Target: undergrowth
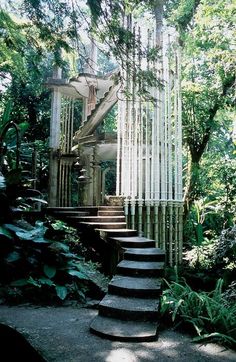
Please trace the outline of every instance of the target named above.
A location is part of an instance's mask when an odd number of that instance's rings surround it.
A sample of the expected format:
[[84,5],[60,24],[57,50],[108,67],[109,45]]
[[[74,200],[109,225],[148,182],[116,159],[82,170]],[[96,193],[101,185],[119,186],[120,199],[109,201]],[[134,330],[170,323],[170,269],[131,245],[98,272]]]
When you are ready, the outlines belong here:
[[172,322],[177,324],[186,323],[192,327],[197,335],[194,339],[194,341],[212,340],[225,345],[236,348],[236,304],[230,302],[230,300],[226,298],[222,290],[223,284],[223,280],[219,279],[214,290],[211,292],[195,292],[190,286],[185,283],[169,282],[165,281],[167,287],[163,293],[161,308],[162,317],[171,316]]
[[4,302],[17,303],[28,302],[45,304],[57,303],[66,299],[73,299],[81,302],[85,302],[87,297],[100,298],[105,294],[108,282],[107,278],[103,274],[99,272],[99,265],[91,261],[86,258],[86,249],[80,241],[76,230],[70,227],[65,223],[50,217],[46,222],[38,221],[33,225],[23,220],[16,220],[10,224],[4,224],[0,226],[0,301]]

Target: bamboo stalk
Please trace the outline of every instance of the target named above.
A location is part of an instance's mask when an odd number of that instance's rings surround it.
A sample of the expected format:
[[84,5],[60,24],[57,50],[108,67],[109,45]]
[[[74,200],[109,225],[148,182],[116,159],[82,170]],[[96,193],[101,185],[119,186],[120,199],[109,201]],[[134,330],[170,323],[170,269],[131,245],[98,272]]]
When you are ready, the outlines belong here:
[[[120,165],[121,159],[121,115],[122,111],[121,106],[122,108],[121,101],[122,100],[118,100],[118,107],[117,132],[117,155],[116,174],[116,196],[118,196],[121,194],[120,185],[120,169],[121,163]],[[117,96],[120,97],[120,94]]]
[[177,202],[178,198],[178,194],[177,196],[178,190],[178,111],[177,107],[178,105],[177,101],[178,97],[177,88],[177,81],[176,76],[177,78],[176,71],[176,55],[175,57],[175,65],[174,84],[174,117],[175,137],[175,147],[174,145],[175,150],[174,155],[175,155],[174,160],[174,167],[175,171],[174,180],[174,185],[175,199]]
[[135,229],[135,200],[131,200],[130,203],[130,207],[131,223],[131,228],[134,229]]
[[168,203],[169,221],[169,265],[172,266],[173,266],[173,250],[172,246],[173,240],[173,203],[171,202]]
[[175,224],[175,252],[174,257],[175,261],[175,265],[178,265],[178,226],[179,222],[178,215],[179,217],[178,212],[178,202],[175,202],[174,205]]
[[129,228],[129,216],[128,218],[129,214],[129,200],[126,198],[124,201],[124,212],[126,220],[126,227]]
[[155,199],[154,204],[154,238],[156,242],[156,247],[159,247],[160,246],[159,242],[158,227],[158,221],[159,217],[158,219],[159,213],[159,201],[156,201]]
[[[173,175],[172,166],[173,168],[172,161],[172,123],[171,116],[172,112],[171,93],[171,77],[170,60],[168,57],[167,62],[167,95],[168,101],[167,99],[168,105],[168,117],[167,115],[168,121],[168,171],[168,179],[169,183],[168,198],[169,200],[173,200],[173,189],[172,191],[173,186],[173,182],[172,177],[173,179]],[[168,51],[170,47],[170,35],[168,35]]]
[[143,201],[141,200],[139,200],[138,203],[138,234],[141,238],[143,229],[142,222],[143,206]]
[[183,204],[181,201],[179,204],[179,250],[178,261],[180,265],[182,263],[183,255],[182,257],[183,247]]
[[182,187],[183,189],[182,182],[182,118],[182,111],[181,90],[181,83],[180,79],[181,69],[181,57],[180,46],[178,46],[177,51],[177,87],[178,107],[178,157],[178,201],[182,201],[183,196],[182,195]]
[[145,200],[146,210],[146,237],[149,238],[150,238],[150,212],[151,214],[150,206],[150,202],[149,200]]
[[167,202],[165,201],[161,201],[162,218],[162,249],[165,250],[166,250],[166,210]]
[[71,126],[70,141],[70,152],[71,152],[73,144],[73,140],[74,128],[74,114],[75,100],[73,97],[71,100]]

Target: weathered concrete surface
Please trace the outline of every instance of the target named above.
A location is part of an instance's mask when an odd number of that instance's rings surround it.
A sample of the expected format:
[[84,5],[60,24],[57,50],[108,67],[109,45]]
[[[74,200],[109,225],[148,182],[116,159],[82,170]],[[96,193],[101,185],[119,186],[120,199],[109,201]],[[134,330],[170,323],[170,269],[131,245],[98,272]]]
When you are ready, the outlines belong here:
[[159,340],[154,342],[131,343],[123,342],[114,342],[92,335],[89,331],[89,326],[92,320],[97,314],[97,310],[75,307],[31,307],[26,305],[12,307],[0,306],[0,322],[8,324],[15,327],[26,336],[33,346],[39,350],[48,362],[125,362],[155,362],[159,361],[164,362],[171,361],[180,362],[230,362],[236,361],[236,353],[223,347],[213,344],[193,344],[190,337],[175,331],[170,330],[160,331]]

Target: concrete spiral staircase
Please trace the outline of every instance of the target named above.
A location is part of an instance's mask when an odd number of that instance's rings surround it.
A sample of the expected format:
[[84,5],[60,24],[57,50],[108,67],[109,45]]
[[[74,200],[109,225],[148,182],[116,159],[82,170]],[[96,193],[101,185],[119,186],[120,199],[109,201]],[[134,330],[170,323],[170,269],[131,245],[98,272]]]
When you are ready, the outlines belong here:
[[88,229],[93,230],[109,245],[114,247],[113,251],[118,251],[117,257],[115,258],[118,262],[114,275],[108,286],[108,293],[99,304],[99,311],[98,316],[91,322],[90,331],[102,337],[114,340],[125,341],[152,341],[157,339],[157,335],[159,312],[159,303],[161,291],[161,278],[164,272],[164,265],[165,253],[160,249],[155,247],[155,241],[142,237],[137,236],[136,230],[127,229],[124,215],[123,208],[118,206],[99,206],[96,216],[86,216],[83,214],[73,214],[67,217],[72,221],[78,223],[84,230]]

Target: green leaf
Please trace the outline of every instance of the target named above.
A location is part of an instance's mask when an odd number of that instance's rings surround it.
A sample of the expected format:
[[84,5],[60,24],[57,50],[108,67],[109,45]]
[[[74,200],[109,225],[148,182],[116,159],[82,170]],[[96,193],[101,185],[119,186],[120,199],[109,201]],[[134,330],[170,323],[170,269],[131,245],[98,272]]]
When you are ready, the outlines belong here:
[[16,232],[22,232],[23,230],[23,229],[15,225],[11,224],[4,224],[3,227],[11,231]]
[[88,276],[87,276],[84,274],[78,271],[74,270],[68,270],[67,273],[73,276],[75,276],[79,278],[80,279],[89,280]]
[[56,272],[56,268],[52,266],[46,265],[44,265],[43,269],[46,276],[51,279],[52,278],[55,276]]
[[65,244],[64,244],[61,242],[54,242],[50,245],[50,249],[53,249],[57,251],[62,251],[66,252],[69,251],[69,246]]
[[4,224],[4,227],[12,231],[22,240],[29,240],[33,241],[37,243],[50,243],[50,241],[46,239],[44,239],[43,235],[46,233],[44,232],[48,229],[42,224],[44,223],[38,223],[38,225],[36,221],[35,225],[36,226],[31,229],[33,230],[26,230],[22,228],[12,224]]
[[41,284],[51,286],[56,285],[51,281],[53,280],[43,277],[42,277],[38,279]]
[[66,287],[64,286],[62,286],[56,285],[55,289],[56,289],[57,296],[62,300],[64,300],[66,298],[68,291]]
[[59,220],[55,221],[57,222],[51,224],[52,228],[55,230],[60,230],[65,231],[67,228],[68,230],[68,228],[64,222]]
[[201,224],[199,222],[196,226],[196,233],[198,245],[201,245],[204,239],[203,236],[203,228]]
[[38,282],[38,280],[34,279],[30,276],[28,280],[28,284],[31,284],[35,286],[40,288],[41,287],[41,283]]
[[176,303],[175,310],[173,311],[172,318],[173,323],[174,322],[179,309],[179,308],[184,301],[183,299],[180,299],[177,304]]
[[19,253],[15,251],[14,251],[10,253],[9,253],[7,257],[4,259],[9,263],[14,262],[20,259],[21,257]]
[[10,101],[8,101],[5,107],[4,112],[2,118],[2,127],[4,127],[7,122],[9,122],[10,117],[10,113],[11,113],[13,107],[13,103],[11,99]]
[[26,279],[19,279],[17,280],[16,280],[10,283],[11,286],[16,286],[14,287],[20,286],[24,286],[28,285],[28,280]]
[[11,240],[12,240],[14,239],[11,234],[8,230],[1,226],[0,227],[0,237],[3,236]]
[[51,243],[51,241],[42,237],[34,237],[36,238],[32,238],[32,241],[36,243],[47,243],[47,244]]

